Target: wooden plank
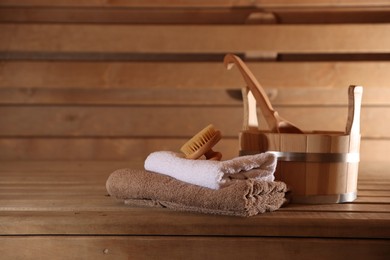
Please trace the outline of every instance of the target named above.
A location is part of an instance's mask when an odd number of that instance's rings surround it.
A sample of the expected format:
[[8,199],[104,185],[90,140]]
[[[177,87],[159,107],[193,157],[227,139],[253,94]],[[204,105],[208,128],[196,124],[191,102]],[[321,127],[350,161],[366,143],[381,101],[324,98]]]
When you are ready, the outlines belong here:
[[[78,160],[76,159],[87,160],[93,159],[100,160],[124,160],[128,158],[137,159],[145,159],[152,151],[166,150],[179,152],[179,148],[188,140],[185,138],[146,138],[148,139],[132,138],[31,138],[14,138],[8,139],[0,138],[0,158],[4,160],[40,160],[44,159],[53,160],[59,159],[68,160]],[[238,156],[238,139],[234,140],[225,140],[218,144],[217,149],[223,151],[223,159],[230,158]]]
[[[100,184],[100,190],[82,189],[79,188],[75,189],[67,188],[66,192],[63,190],[55,190],[60,185],[53,185],[49,192],[41,187],[39,187],[33,192],[32,188],[34,184],[29,184],[30,189],[23,189],[12,187],[13,191],[9,188],[8,190],[0,190],[1,200],[0,211],[47,211],[51,212],[98,211],[102,212],[107,211],[130,211],[120,202],[115,202],[112,198],[105,196],[106,192],[102,181]],[[306,205],[292,204],[278,210],[285,212],[333,212],[356,213],[390,213],[390,203],[373,203],[358,203],[340,204],[318,205]],[[38,191],[43,193],[39,195]],[[4,188],[5,184],[0,187]],[[81,201],[80,197],[84,198]]]
[[[367,163],[363,164],[360,165],[360,172],[364,172],[364,175],[360,175],[359,177],[359,181],[380,182],[389,182],[390,178],[390,177],[387,173],[387,169],[389,168],[388,164],[386,161],[382,162],[378,162],[373,158],[371,158],[371,163]],[[379,142],[372,146],[378,145],[380,144]],[[382,153],[386,153],[384,149]]]
[[117,7],[87,7],[81,8],[77,6],[55,6],[55,3],[50,3],[50,6],[31,6],[18,5],[12,6],[0,6],[0,22],[29,22],[35,23],[40,22],[49,23],[118,23],[122,24],[126,23],[137,24],[242,24],[249,23],[253,24],[270,23],[345,23],[383,23],[389,21],[390,8],[386,6],[376,7],[375,6],[353,7],[340,6],[328,7],[321,6],[300,8],[301,7],[268,7],[262,8],[248,7],[242,8],[216,7],[194,7],[190,8],[182,7],[165,8],[145,7],[141,8]]
[[[154,138],[152,140],[123,138],[110,139],[106,138],[98,138],[94,139],[84,138],[77,138],[73,139],[65,138],[28,138],[24,139],[12,138],[10,139],[1,139],[1,148],[0,158],[4,160],[75,160],[80,159],[89,160],[93,159],[108,160],[124,160],[128,158],[139,159],[145,159],[147,155],[154,151],[164,150],[177,151],[180,146],[187,140],[185,139],[174,139],[166,138],[162,139]],[[361,150],[361,162],[364,163],[374,161],[378,163],[387,161],[387,155],[390,146],[388,140],[367,140],[363,139]],[[215,148],[223,153],[223,159],[235,158],[238,154],[238,139],[225,139]],[[62,147],[59,151],[58,147]]]
[[278,18],[278,23],[287,24],[299,24],[322,23],[369,23],[382,22],[384,23],[389,22],[389,13],[386,7],[379,7],[369,6],[361,8],[341,6],[337,7],[324,7],[319,6],[315,7],[300,8],[296,7],[283,9],[283,7],[277,8],[267,8],[263,11],[273,12]]
[[317,205],[294,204],[292,204],[280,209],[282,211],[289,212],[287,211],[296,212],[302,211],[305,212],[389,212],[390,209],[390,205],[384,204],[363,204],[347,203],[345,204],[339,204]]
[[359,191],[359,193],[361,196],[372,197],[390,197],[390,190],[374,190],[376,191],[368,190],[370,191],[364,190]]
[[[0,7],[0,22],[26,22],[35,23],[39,22],[64,23],[95,23],[122,24],[126,23],[131,24],[242,24],[246,23],[249,15],[256,10],[244,8],[240,9],[218,8],[166,8],[131,8],[123,7],[119,8],[101,7],[93,7],[81,8],[73,6],[69,7],[55,7],[51,6],[37,7],[12,6],[10,7]],[[265,19],[257,18],[258,23],[266,21]],[[262,16],[266,17],[267,13]],[[376,21],[372,19],[369,21]]]
[[[82,88],[78,89],[70,87],[71,88],[0,88],[0,104],[5,105],[100,105],[213,105],[217,106],[224,105],[235,106],[242,105],[241,89],[199,88],[166,88],[162,87],[158,88],[95,89],[89,88]],[[265,88],[265,92],[267,93],[271,101],[275,106],[304,105],[346,105],[347,103],[345,90],[337,87],[331,88],[314,87],[308,88]],[[390,105],[390,88],[381,88],[370,87],[364,88],[363,105],[386,106]]]
[[0,52],[58,52],[62,53],[73,52],[104,53],[209,53],[243,52],[252,51],[300,53],[311,53],[315,52],[326,53],[384,53],[389,52],[390,40],[390,24],[374,24],[312,25],[308,26],[302,25],[285,25],[275,26],[271,25],[255,26],[170,26],[104,25],[79,25],[37,24],[0,24],[0,33],[6,40],[0,41]]
[[[18,177],[25,178],[25,180],[33,180],[40,177],[43,180],[54,180],[61,177],[62,174],[66,173],[67,180],[74,180],[78,181],[83,180],[81,172],[89,175],[90,174],[100,176],[100,174],[106,174],[115,170],[115,169],[128,167],[133,168],[143,168],[143,161],[135,159],[131,160],[127,159],[122,161],[114,160],[105,161],[101,160],[72,160],[72,162],[62,160],[54,161],[25,160],[21,161],[3,160],[0,165],[0,171],[3,173],[0,177],[4,176],[3,174],[8,174],[14,178]],[[29,179],[30,175],[25,172],[33,173],[34,179]],[[56,172],[60,175],[53,174],[47,174],[51,172]],[[66,181],[65,179],[60,181]]]
[[[68,179],[61,180],[64,181],[68,180],[81,181],[84,179],[81,177],[85,175],[100,176],[100,174],[105,174],[116,169],[128,167],[142,169],[143,167],[143,160],[127,158],[123,160],[81,160],[83,159],[69,161],[65,160],[48,161],[42,160],[1,160],[0,169],[1,173],[0,178],[4,176],[12,176],[12,178],[25,178],[26,181],[33,181],[37,178],[44,178],[39,181],[48,180],[55,180],[61,176],[47,173],[55,171],[61,175],[65,173]],[[373,160],[360,164],[360,170],[359,181],[380,182],[390,182],[390,177],[387,170],[388,170],[390,166],[388,160],[383,162],[377,162]],[[30,174],[26,174],[26,172],[33,173],[34,178],[30,178]],[[79,175],[84,171],[84,175]]]
[[110,1],[90,0],[86,1],[68,0],[58,0],[54,2],[49,0],[20,0],[16,2],[12,0],[4,0],[0,2],[0,6],[51,6],[64,7],[68,6],[79,7],[151,7],[159,8],[164,7],[203,7],[207,6],[214,7],[244,7],[249,6],[268,7],[287,7],[291,8],[296,7],[330,7],[334,8],[350,6],[360,6],[364,7],[377,6],[381,7],[390,5],[387,0],[345,0],[341,1],[337,0],[318,0],[314,2],[309,0],[245,0],[233,1],[207,0],[202,0],[194,2],[189,2],[178,0],[168,1],[170,2],[156,0],[150,1],[129,0],[123,1],[124,0]]
[[329,237],[334,238],[338,237],[351,238],[390,238],[390,213],[316,212],[289,212],[277,211],[248,218],[244,218],[177,212],[166,209],[154,208],[136,208],[130,207],[125,211],[61,211],[0,211],[0,219],[2,224],[1,235],[20,235],[27,234],[36,235],[41,234],[52,235],[56,234],[79,235],[83,234],[122,235],[179,235],[238,236],[284,236]]
[[368,162],[376,162],[380,165],[382,164],[379,162],[385,162],[386,160],[387,155],[389,152],[390,144],[390,140],[388,139],[371,139],[373,140],[362,141],[360,151],[361,161]]
[[74,237],[60,236],[51,237],[39,236],[12,236],[8,237],[0,237],[0,249],[6,259],[29,259],[30,257],[44,259],[102,259],[108,257],[119,259],[218,259],[237,259],[241,258],[254,259],[261,257],[272,259],[345,259],[351,257],[358,259],[370,258],[375,260],[380,259],[386,259],[390,252],[389,242],[385,240],[362,240],[354,239],[336,240],[332,239],[282,238],[276,238],[256,237],[252,238],[238,237],[183,237],[161,236],[154,237],[132,236],[78,236]]
[[[3,160],[110,160],[145,159],[151,152],[163,150],[176,151],[188,140],[185,138],[51,138],[39,137],[41,138],[0,138],[0,159]],[[364,163],[374,161],[379,163],[388,161],[388,156],[390,144],[390,139],[384,139],[372,140],[370,139],[363,139],[361,143],[361,165],[362,168]],[[225,138],[214,148],[222,152],[224,160],[233,158],[238,156],[239,145],[237,138]]]
[[[144,107],[133,106],[119,107],[106,106],[96,107],[44,107],[35,106],[27,107],[6,107],[4,106],[0,108],[0,135],[7,136],[83,136],[96,137],[100,136],[123,137],[127,136],[140,137],[185,137],[192,136],[205,126],[212,122],[217,126],[219,125],[229,131],[224,131],[226,136],[232,135],[237,135],[240,125],[241,107],[178,107],[174,106],[168,107],[154,107],[150,106]],[[222,115],[227,115],[231,116],[231,120],[227,121]]]
[[[211,106],[81,106],[0,106],[0,136],[5,137],[125,137],[191,137],[206,125],[212,123],[221,130],[225,137],[236,137],[241,129],[243,115],[241,106]],[[314,130],[329,131],[344,131],[346,123],[347,107],[306,106],[294,107],[285,106],[281,107],[275,106],[281,115],[296,124],[302,129],[310,131]],[[362,107],[361,121],[362,137],[367,138],[389,138],[390,107],[369,107]],[[381,127],[371,127],[377,123],[381,121]],[[265,129],[264,121],[260,121],[261,128]],[[306,113],[309,108],[311,113]]]
[[383,197],[379,196],[375,197],[373,196],[369,197],[363,196],[358,196],[354,203],[358,204],[359,203],[369,204],[370,203],[390,203],[390,197]]
[[[0,88],[0,104],[13,105],[37,104],[38,105],[98,105],[164,105],[212,105],[216,106],[227,105],[241,105],[241,90],[235,89],[179,88],[166,88],[162,87],[156,88],[126,88],[117,89],[107,88],[103,89],[99,88],[94,89],[90,88],[71,88],[44,88]],[[384,89],[382,97],[386,95],[386,89]],[[62,80],[58,78],[58,83]],[[390,96],[390,88],[389,90],[389,98]],[[375,102],[375,98],[371,101]]]
[[[42,182],[47,181],[52,182],[59,181],[67,183],[67,181],[80,182],[86,181],[91,182],[92,176],[99,178],[106,178],[107,174],[119,168],[126,168],[126,167],[139,169],[143,169],[143,160],[135,158],[126,158],[122,160],[104,160],[100,159],[92,160],[75,159],[71,161],[63,160],[50,161],[34,160],[2,160],[0,167],[1,174],[0,179],[2,182],[10,180],[10,177],[17,182],[23,181],[30,182],[38,181]],[[387,183],[390,181],[390,176],[386,173],[389,166],[388,160],[380,162],[373,160],[360,163],[359,182],[368,183],[366,182]],[[54,175],[54,172],[59,173]]]
[[363,181],[359,183],[359,190],[364,190],[368,191],[373,190],[390,190],[390,183],[385,180],[382,182],[371,182]]
[[[153,102],[160,104],[166,104],[170,102],[192,102],[187,95],[194,96],[192,103],[201,103],[203,97],[207,103],[210,95],[219,103],[228,103],[232,100],[223,93],[223,98],[217,98],[218,94],[212,91],[236,89],[238,92],[245,83],[238,71],[226,71],[222,62],[86,62],[64,61],[60,62],[50,61],[4,61],[0,62],[0,103],[4,104],[11,103],[54,104],[58,103],[121,104],[149,104]],[[349,85],[356,84],[364,86],[363,104],[389,104],[390,62],[248,62],[248,65],[268,92],[271,100],[275,105],[300,104],[347,104],[347,89]],[[171,91],[176,91],[177,95],[172,95]],[[206,93],[202,98],[202,90]]]

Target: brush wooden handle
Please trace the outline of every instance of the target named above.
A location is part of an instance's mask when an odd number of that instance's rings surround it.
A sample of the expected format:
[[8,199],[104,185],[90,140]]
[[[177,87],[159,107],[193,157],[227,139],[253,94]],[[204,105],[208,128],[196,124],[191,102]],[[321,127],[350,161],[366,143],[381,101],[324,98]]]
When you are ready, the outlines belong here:
[[219,152],[214,151],[211,149],[204,154],[207,160],[211,160],[220,161],[222,158],[222,154]]

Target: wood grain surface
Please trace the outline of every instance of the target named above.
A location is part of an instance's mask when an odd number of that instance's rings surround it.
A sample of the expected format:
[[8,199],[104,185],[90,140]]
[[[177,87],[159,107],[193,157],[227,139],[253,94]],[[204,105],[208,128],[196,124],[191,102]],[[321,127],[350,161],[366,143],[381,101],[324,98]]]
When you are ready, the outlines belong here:
[[153,258],[157,255],[163,258],[180,258],[185,254],[190,258],[226,256],[227,259],[235,259],[238,255],[255,258],[259,255],[269,255],[276,259],[291,258],[305,258],[320,254],[319,259],[352,256],[363,257],[369,255],[373,259],[386,259],[389,253],[390,215],[390,180],[387,174],[388,164],[373,164],[363,167],[359,175],[358,199],[354,203],[319,205],[290,204],[274,212],[247,218],[217,216],[173,211],[166,209],[130,207],[108,196],[105,187],[105,181],[111,172],[119,168],[142,168],[143,160],[128,160],[126,161],[27,161],[19,162],[4,161],[0,166],[0,249],[4,258],[24,259],[32,257],[65,259],[71,257],[77,258],[102,257],[146,259]]
[[[390,254],[390,186],[388,157],[390,144],[390,62],[390,3],[386,0],[327,0],[313,1],[305,0],[175,1],[27,0],[14,1],[4,0],[0,2],[0,254],[2,259],[221,259],[387,259]],[[290,204],[277,211],[248,218],[238,218],[170,211],[166,209],[130,207],[106,195],[105,182],[111,172],[119,168],[143,168],[144,157],[156,150],[176,150],[190,137],[211,122],[222,130],[223,140],[215,147],[228,159],[238,155],[238,136],[243,120],[241,89],[245,84],[237,70],[226,71],[221,60],[227,52],[234,52],[246,62],[265,89],[272,103],[282,116],[307,130],[344,130],[347,118],[347,90],[349,85],[364,85],[361,123],[362,129],[357,200],[352,203],[321,205]]]

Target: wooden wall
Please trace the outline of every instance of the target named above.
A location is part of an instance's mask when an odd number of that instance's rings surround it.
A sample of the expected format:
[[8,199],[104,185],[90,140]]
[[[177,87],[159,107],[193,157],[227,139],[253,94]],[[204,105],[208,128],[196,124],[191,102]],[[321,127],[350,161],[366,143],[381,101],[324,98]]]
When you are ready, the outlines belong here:
[[224,138],[218,146],[228,159],[238,154],[238,133],[242,124],[242,103],[240,99],[240,89],[245,84],[237,70],[226,71],[222,62],[224,54],[230,52],[241,55],[266,89],[276,109],[286,118],[307,130],[344,130],[347,116],[347,89],[350,84],[363,85],[362,130],[361,158],[362,162],[387,160],[390,148],[390,1],[329,0],[313,1],[304,0],[210,1],[120,1],[26,0],[14,1],[2,0],[0,4],[0,160],[67,160],[78,159],[125,160],[129,158],[143,158],[154,150],[177,150],[187,139],[211,122],[222,131]]

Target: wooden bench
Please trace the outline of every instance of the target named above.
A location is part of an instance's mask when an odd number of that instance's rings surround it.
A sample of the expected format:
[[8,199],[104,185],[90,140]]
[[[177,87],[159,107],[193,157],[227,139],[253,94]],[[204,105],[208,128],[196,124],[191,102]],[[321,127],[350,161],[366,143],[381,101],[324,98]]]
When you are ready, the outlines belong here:
[[321,205],[304,205],[292,204],[277,211],[248,218],[207,215],[173,211],[164,209],[128,207],[108,196],[104,185],[109,173],[116,169],[125,167],[136,168],[142,167],[142,161],[21,161],[9,161],[0,163],[0,250],[2,259],[98,259],[106,257],[113,259],[260,259],[345,259],[351,257],[355,259],[387,259],[390,253],[390,207],[389,190],[390,180],[387,170],[383,170],[383,165],[378,165],[378,169],[363,167],[359,180],[358,198],[354,203]]
[[[87,1],[5,0],[0,3],[0,255],[10,259],[39,258],[80,259],[106,257],[139,259],[168,258],[225,259],[269,257],[279,259],[331,258],[386,259],[390,254],[390,179],[388,175],[388,158],[390,142],[390,3],[385,0],[361,1],[356,0],[290,1],[198,1],[191,3],[180,1]],[[265,88],[275,108],[286,118],[306,130],[344,130],[347,114],[347,87],[352,84],[364,86],[361,123],[362,127],[361,156],[358,199],[353,203],[329,205],[291,205],[276,212],[245,219],[167,211],[163,209],[129,208],[106,196],[104,183],[111,171],[123,167],[141,168],[148,153],[158,150],[177,150],[188,138],[211,122],[222,131],[223,138],[217,148],[223,152],[225,160],[238,155],[238,133],[241,129],[243,112],[240,90],[245,84],[237,71],[226,71],[222,63],[223,57],[228,51],[237,54],[245,60]]]

